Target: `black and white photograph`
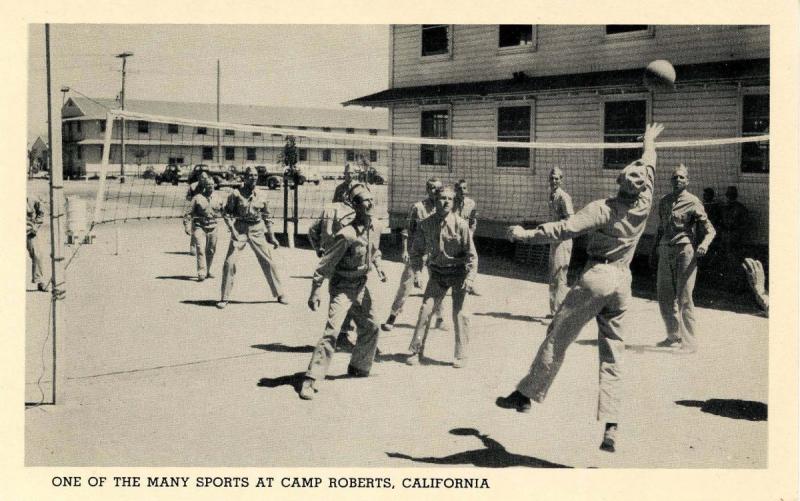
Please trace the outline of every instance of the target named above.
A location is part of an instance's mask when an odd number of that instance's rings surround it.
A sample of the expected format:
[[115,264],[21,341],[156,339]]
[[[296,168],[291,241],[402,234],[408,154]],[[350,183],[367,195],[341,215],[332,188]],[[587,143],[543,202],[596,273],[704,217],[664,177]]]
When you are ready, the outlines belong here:
[[[22,472],[34,471],[43,499],[64,495],[153,499],[203,487],[212,498],[280,496],[522,496],[521,483],[550,482],[545,499],[594,498],[573,484],[559,496],[552,469],[613,471],[634,480],[594,494],[637,496],[636,470],[663,476],[652,499],[716,499],[714,487],[698,479],[714,470],[724,499],[757,499],[721,479],[779,477],[765,488],[763,500],[797,496],[797,200],[797,142],[796,53],[783,47],[797,36],[773,11],[704,23],[697,15],[682,22],[631,24],[650,17],[597,16],[619,24],[551,21],[522,10],[501,15],[513,24],[488,24],[498,15],[450,24],[407,24],[403,15],[345,21],[339,16],[273,22],[263,15],[224,23],[197,15],[85,21],[40,13],[20,26],[21,109],[27,156],[7,162],[26,197],[26,251],[9,290],[20,289],[14,358],[20,390],[6,397],[20,456],[6,459]],[[671,474],[690,476],[699,486],[670,485]],[[440,9],[413,20],[449,21]],[[796,6],[786,5],[786,19],[796,21]]]

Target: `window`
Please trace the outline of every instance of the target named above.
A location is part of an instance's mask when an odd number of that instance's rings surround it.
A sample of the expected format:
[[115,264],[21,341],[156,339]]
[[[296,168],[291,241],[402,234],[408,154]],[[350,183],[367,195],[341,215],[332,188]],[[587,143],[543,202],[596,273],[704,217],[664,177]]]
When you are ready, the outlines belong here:
[[377,136],[378,132],[378,130],[376,129],[369,129],[369,135],[373,136]]
[[168,157],[168,164],[174,164],[179,165],[184,164],[184,157]]
[[355,154],[354,150],[350,149],[351,150],[346,150],[346,161],[350,162],[355,160]]
[[81,160],[82,158],[82,148],[79,146],[77,146],[75,150],[76,152],[76,158],[77,160]]
[[648,38],[654,35],[653,25],[605,25],[605,37],[606,41],[613,41],[637,39]]
[[213,160],[214,157],[213,148],[208,146],[202,148],[202,159],[205,160]]
[[206,135],[207,133],[207,128],[205,127],[197,127],[196,130],[196,134],[199,135]]
[[449,25],[422,25],[421,33],[421,56],[425,56],[448,55],[450,52]]
[[224,153],[225,157],[225,160],[234,160],[235,158],[235,148],[233,147],[225,147]]
[[354,128],[346,128],[346,133],[349,134],[354,134]]
[[100,122],[99,120],[99,128],[101,133],[105,133],[106,131],[106,122],[105,120],[101,120]]
[[75,133],[80,133],[81,131],[81,123],[80,121],[76,121],[74,122],[75,126]]
[[331,132],[331,128],[329,127],[323,127],[322,130],[324,132]]
[[374,163],[378,161],[378,154],[377,150],[370,150],[369,153],[369,161],[372,163]]
[[271,137],[283,137],[283,135],[279,133],[273,133],[272,132]]
[[247,147],[246,150],[246,160],[249,161],[255,161],[256,159],[256,148],[252,147]]
[[260,132],[252,132],[252,136],[255,137],[261,137],[262,135],[262,133]]
[[234,130],[228,129],[224,129],[224,135],[227,136],[234,136],[235,134]]
[[177,124],[168,124],[167,129],[168,127],[168,134],[178,134],[179,131],[178,126]]
[[321,153],[321,158],[323,162],[330,162],[331,160],[331,149],[323,149]]
[[[759,94],[743,95],[742,108],[742,137],[763,135],[769,133],[769,95]],[[741,173],[769,173],[769,141],[762,142],[742,143],[741,148]]]
[[300,130],[307,130],[308,127],[306,126],[298,126],[297,129]]
[[[504,107],[498,108],[497,141],[516,142],[531,142],[531,106],[522,106]],[[497,167],[530,167],[530,150],[518,148],[497,148]]]
[[[445,139],[449,137],[449,110],[443,110],[430,110],[422,111],[421,116],[421,137],[430,138]],[[448,153],[448,147],[443,145],[430,145],[422,144],[420,147],[420,161],[422,165],[442,166],[447,165]]]
[[[627,142],[639,142],[638,137],[642,135],[645,129],[647,118],[647,100],[634,100],[630,101],[605,101],[604,118],[604,142],[610,143]],[[603,169],[621,169],[642,156],[642,149],[604,149]]]
[[533,25],[499,25],[499,36],[498,47],[501,48],[526,47],[533,47]]
[[308,159],[308,149],[306,148],[298,148],[298,161],[307,161]]
[[149,123],[145,121],[138,121],[138,133],[143,134],[147,134],[149,131]]

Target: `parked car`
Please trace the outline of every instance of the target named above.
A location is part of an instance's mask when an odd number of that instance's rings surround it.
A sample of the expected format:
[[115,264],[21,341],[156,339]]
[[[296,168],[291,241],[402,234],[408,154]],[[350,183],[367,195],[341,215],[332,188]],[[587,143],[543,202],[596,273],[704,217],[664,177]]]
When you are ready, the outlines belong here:
[[198,181],[200,173],[204,171],[208,173],[214,182],[215,188],[218,188],[223,181],[224,177],[219,166],[211,167],[206,164],[196,164],[193,168],[187,179],[188,183],[191,184]]
[[266,187],[272,190],[276,189],[281,186],[283,178],[282,173],[270,172],[266,166],[262,165],[257,165],[255,168],[258,174],[257,185]]
[[321,177],[319,173],[318,169],[313,168],[306,166],[296,166],[299,175],[298,184],[302,185],[306,182],[312,183],[316,185],[319,185],[321,181]]
[[175,164],[170,164],[165,167],[164,171],[154,177],[157,185],[164,183],[169,183],[175,185],[179,184],[179,182],[185,181],[189,178],[186,176],[185,169],[181,169],[181,167]]
[[158,176],[157,175],[153,166],[147,166],[141,176],[144,179],[154,179]]

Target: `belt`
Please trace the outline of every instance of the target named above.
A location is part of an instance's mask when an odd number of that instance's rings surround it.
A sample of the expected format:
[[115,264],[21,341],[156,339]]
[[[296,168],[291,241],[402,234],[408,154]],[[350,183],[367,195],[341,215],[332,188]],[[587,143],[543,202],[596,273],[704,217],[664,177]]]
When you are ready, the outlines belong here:
[[606,264],[610,264],[618,261],[607,258],[603,258],[591,256],[590,255],[588,261],[592,263]]

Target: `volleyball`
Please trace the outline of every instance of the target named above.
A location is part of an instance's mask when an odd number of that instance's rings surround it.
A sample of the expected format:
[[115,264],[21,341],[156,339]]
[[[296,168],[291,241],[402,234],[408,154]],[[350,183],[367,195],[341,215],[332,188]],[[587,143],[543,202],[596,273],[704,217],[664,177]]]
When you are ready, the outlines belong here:
[[647,87],[660,90],[673,90],[676,78],[676,73],[674,68],[670,62],[666,60],[655,60],[648,64],[645,70],[644,80]]

